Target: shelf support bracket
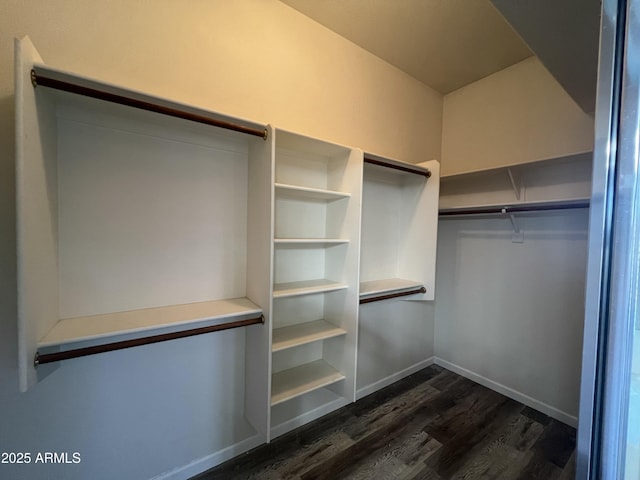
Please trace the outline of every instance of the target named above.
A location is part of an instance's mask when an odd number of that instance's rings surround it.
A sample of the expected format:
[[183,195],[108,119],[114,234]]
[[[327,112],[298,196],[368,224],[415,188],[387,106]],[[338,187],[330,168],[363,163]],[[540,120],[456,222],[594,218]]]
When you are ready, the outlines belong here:
[[524,189],[520,176],[516,173],[515,173],[513,168],[509,167],[507,170],[508,176],[516,198],[516,200],[520,201],[524,199],[523,191]]

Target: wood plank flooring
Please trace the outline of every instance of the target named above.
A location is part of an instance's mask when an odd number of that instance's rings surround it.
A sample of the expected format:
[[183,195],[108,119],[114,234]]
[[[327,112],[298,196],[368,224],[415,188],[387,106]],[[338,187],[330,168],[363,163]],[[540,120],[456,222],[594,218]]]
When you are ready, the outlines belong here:
[[574,476],[575,429],[456,374],[434,365],[339,410],[193,478],[192,480],[249,479],[282,480],[372,479],[441,480],[502,479],[507,480],[572,480]]

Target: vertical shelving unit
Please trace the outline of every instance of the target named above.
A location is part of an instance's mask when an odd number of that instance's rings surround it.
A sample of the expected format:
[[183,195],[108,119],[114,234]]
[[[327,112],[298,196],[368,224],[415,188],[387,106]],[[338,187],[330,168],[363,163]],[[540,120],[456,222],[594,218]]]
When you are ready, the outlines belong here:
[[276,436],[354,400],[358,295],[358,261],[362,155],[361,151],[328,143],[276,129],[274,194],[273,283],[273,325],[271,351],[271,434]]

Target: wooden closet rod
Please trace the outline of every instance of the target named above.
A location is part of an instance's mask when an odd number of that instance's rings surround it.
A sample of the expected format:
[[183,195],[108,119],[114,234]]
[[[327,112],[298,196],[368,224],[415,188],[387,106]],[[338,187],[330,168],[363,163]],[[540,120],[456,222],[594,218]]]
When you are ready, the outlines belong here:
[[391,162],[387,162],[383,160],[379,159],[375,159],[367,156],[364,157],[364,162],[367,163],[389,168],[423,176],[427,178],[431,178],[431,172],[427,169],[415,168],[408,165],[402,165]]
[[383,295],[362,299],[358,303],[363,304],[395,298],[399,297],[412,295],[417,294],[422,294],[426,293],[426,288],[423,286],[418,289],[407,291]]
[[109,343],[106,344],[45,354],[36,353],[34,361],[34,366],[75,358],[118,350],[161,342],[198,335],[252,325],[259,324],[264,324],[264,316],[260,315],[259,317],[192,329],[140,338]]
[[450,210],[444,209],[439,212],[439,216],[479,215],[496,214],[504,214],[530,212],[541,211],[559,210],[585,208],[589,208],[590,202],[586,200],[582,201],[569,203],[554,203],[535,205],[522,205],[498,207],[490,207],[452,209]]
[[34,87],[38,85],[85,96],[144,110],[165,115],[213,126],[267,139],[267,129],[256,129],[242,125],[228,122],[214,118],[185,111],[133,98],[83,86],[49,77],[38,73],[33,68],[31,71],[31,79]]

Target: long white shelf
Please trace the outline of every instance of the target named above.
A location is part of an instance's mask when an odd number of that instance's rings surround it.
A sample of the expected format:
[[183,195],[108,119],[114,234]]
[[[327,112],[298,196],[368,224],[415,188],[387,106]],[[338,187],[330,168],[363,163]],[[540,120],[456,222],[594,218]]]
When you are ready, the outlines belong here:
[[343,329],[327,321],[321,319],[291,326],[273,329],[272,351],[275,352],[313,342],[344,335],[348,332]]
[[419,281],[410,280],[399,278],[389,278],[363,282],[360,283],[360,299],[362,300],[380,296],[406,292],[409,291],[419,289],[425,285]]
[[351,197],[351,193],[300,186],[278,183],[274,183],[276,196],[283,198],[289,198],[322,201],[333,201]]
[[313,280],[301,281],[296,282],[278,283],[274,284],[274,290],[273,294],[274,298],[280,298],[317,293],[328,292],[348,288],[348,285],[343,283],[333,281],[326,279],[317,279]]
[[337,245],[349,243],[349,239],[335,238],[274,238],[274,243],[277,247],[278,245],[285,246],[295,246],[299,245],[302,246],[306,245],[310,246],[315,245]]
[[273,406],[317,389],[327,386],[345,379],[345,375],[339,372],[322,360],[316,360],[316,361],[276,373],[272,375],[271,400],[271,405]]
[[125,336],[129,339],[153,335],[157,333],[164,333],[168,330],[177,331],[220,323],[224,320],[239,320],[262,314],[262,310],[246,297],[236,298],[136,310],[90,316],[61,319],[38,343],[38,348],[63,345],[92,340],[102,340],[109,341],[118,340]]
[[563,157],[555,157],[508,164],[460,171],[441,174],[440,181],[447,181],[467,177],[484,175],[499,172],[505,172],[509,169],[543,168],[556,166],[562,163],[568,163],[578,161],[590,161],[594,152],[590,151],[577,152]]

